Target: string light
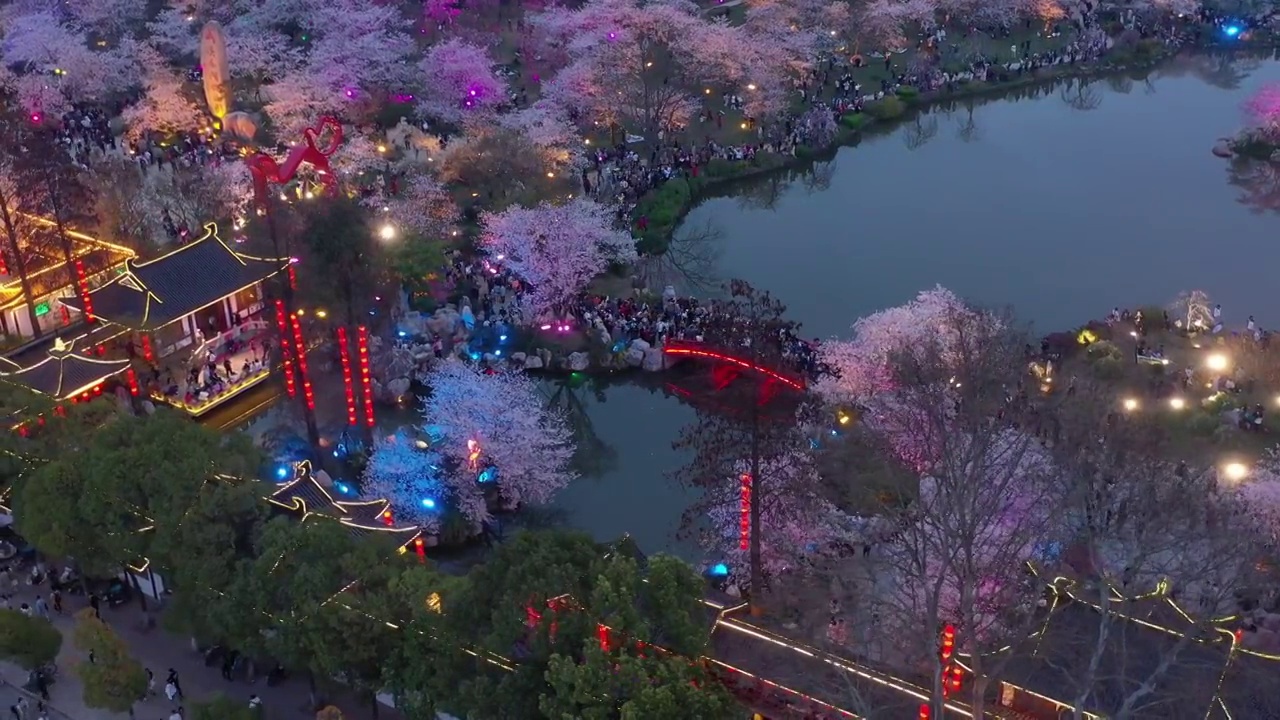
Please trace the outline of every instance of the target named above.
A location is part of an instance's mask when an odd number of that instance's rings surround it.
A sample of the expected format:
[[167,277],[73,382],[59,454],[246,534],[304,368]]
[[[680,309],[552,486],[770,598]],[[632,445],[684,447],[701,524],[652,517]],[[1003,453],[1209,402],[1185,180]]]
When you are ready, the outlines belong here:
[[787,376],[760,364],[722,353],[700,348],[696,342],[671,340],[664,346],[663,353],[673,355],[686,355],[696,357],[701,357],[731,363],[743,368],[762,374],[779,381],[796,390],[804,390],[805,386],[803,380]]
[[293,364],[289,347],[284,305],[282,300],[276,299],[275,304],[276,318],[281,344],[282,361],[285,378],[287,394],[291,398],[296,397],[296,388]]
[[356,426],[358,422],[354,383],[349,348],[348,334],[345,327],[339,326],[337,330],[337,337],[339,345],[341,368],[343,379],[346,404],[348,426]]
[[305,402],[308,410],[314,410],[315,406],[312,385],[309,375],[306,354],[305,343],[298,314],[294,313],[290,319],[292,327],[297,356],[298,371],[302,381]]
[[358,329],[357,339],[358,343],[358,358],[367,427],[372,428],[375,424],[375,417],[374,413],[372,380],[370,370],[370,361],[368,347],[368,331],[366,326],[360,325]]

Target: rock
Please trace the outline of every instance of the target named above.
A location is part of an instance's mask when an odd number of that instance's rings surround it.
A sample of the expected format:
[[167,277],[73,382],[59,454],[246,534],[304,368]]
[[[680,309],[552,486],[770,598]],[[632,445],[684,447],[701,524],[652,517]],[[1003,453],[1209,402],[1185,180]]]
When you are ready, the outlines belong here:
[[652,346],[645,340],[637,338],[630,343],[630,347],[634,349],[638,349],[642,352],[648,351]]
[[552,365],[552,355],[549,349],[545,348],[540,348],[536,351],[538,356],[542,362],[542,367],[550,368]]
[[393,401],[398,402],[406,398],[411,387],[411,380],[407,377],[403,377],[390,380],[387,384],[387,392],[393,399]]
[[624,360],[627,366],[633,368],[642,366],[645,356],[645,350],[632,346],[625,351],[624,356]]
[[567,366],[569,370],[576,372],[586,370],[590,364],[590,358],[586,353],[580,352],[574,352],[569,355],[567,361]]
[[526,370],[542,369],[544,365],[542,358],[535,356],[530,356],[525,358],[523,366]]
[[644,352],[641,368],[646,371],[653,372],[662,371],[665,367],[665,357],[661,349],[657,348],[651,348]]
[[1213,146],[1212,153],[1216,156],[1224,158],[1230,158],[1235,154],[1231,147],[1230,141],[1226,138],[1222,138]]
[[427,534],[423,536],[423,538],[425,547],[434,547],[438,546],[439,542],[438,536],[433,534]]
[[523,365],[527,357],[527,354],[522,352],[515,352],[510,357],[511,362],[518,365]]

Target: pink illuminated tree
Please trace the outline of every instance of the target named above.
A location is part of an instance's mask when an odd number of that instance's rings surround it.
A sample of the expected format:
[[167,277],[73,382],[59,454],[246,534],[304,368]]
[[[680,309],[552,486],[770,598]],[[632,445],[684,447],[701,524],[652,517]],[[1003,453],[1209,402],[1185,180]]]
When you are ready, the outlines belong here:
[[592,280],[607,268],[609,264],[630,262],[636,258],[634,243],[629,235],[615,228],[613,211],[607,206],[579,197],[563,205],[543,204],[533,208],[515,207],[482,217],[482,245],[492,261],[509,269],[531,288],[522,299],[522,309],[529,321],[551,316],[562,316]]
[[143,70],[145,93],[139,101],[125,109],[123,117],[130,135],[136,138],[149,131],[159,131],[165,133],[190,131],[205,127],[209,121],[206,116],[191,98],[184,79],[171,69],[159,52],[150,46],[140,46],[137,57]]
[[423,14],[425,21],[437,25],[446,25],[452,22],[461,12],[458,6],[458,0],[423,0]]
[[163,10],[147,24],[146,29],[148,42],[170,60],[176,62],[198,53],[199,43],[197,32],[201,27],[195,22],[195,17],[182,8],[168,8]]
[[432,240],[446,240],[453,235],[461,217],[459,208],[445,186],[429,174],[417,172],[399,181],[398,192],[392,195],[386,187],[366,200],[365,204],[371,207],[400,231],[411,238],[420,238]]
[[428,115],[448,122],[459,123],[490,117],[497,107],[507,102],[507,83],[493,71],[494,61],[484,48],[461,40],[453,39],[432,46],[426,53],[419,66],[425,84],[418,110]]
[[432,392],[423,404],[423,416],[433,440],[432,449],[442,455],[450,468],[446,478],[461,514],[477,525],[489,518],[488,494],[495,493],[500,506],[547,503],[577,476],[570,466],[574,451],[572,432],[564,417],[550,408],[534,382],[521,371],[513,369],[482,370],[454,358],[438,364],[424,379]]
[[90,49],[84,30],[60,22],[52,13],[39,12],[13,17],[6,29],[0,62],[15,71],[6,79],[26,109],[57,116],[69,109],[72,103],[99,101],[112,94],[124,92],[138,85],[139,75],[131,54],[133,47],[131,40],[107,49]]
[[1270,137],[1280,137],[1280,83],[1270,83],[1263,86],[1246,101],[1243,107],[1247,120]]
[[432,450],[418,448],[412,439],[401,433],[387,438],[378,438],[363,473],[362,494],[365,498],[386,500],[391,503],[395,518],[419,525],[428,533],[438,532],[441,514],[452,500],[451,489],[445,479],[445,461],[439,453]]

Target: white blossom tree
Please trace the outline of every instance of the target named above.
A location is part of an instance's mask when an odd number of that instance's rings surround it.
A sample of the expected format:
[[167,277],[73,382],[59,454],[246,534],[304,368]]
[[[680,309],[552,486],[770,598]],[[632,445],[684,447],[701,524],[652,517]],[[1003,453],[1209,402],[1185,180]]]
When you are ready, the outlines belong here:
[[190,97],[183,78],[170,68],[159,51],[152,47],[145,45],[139,47],[137,58],[143,70],[145,93],[139,101],[126,108],[123,115],[130,136],[137,137],[149,131],[157,131],[167,133],[180,133],[199,129],[207,125],[208,120],[205,114]]
[[427,532],[438,532],[440,516],[450,499],[450,488],[443,478],[445,461],[438,453],[417,447],[415,442],[402,433],[386,438],[379,438],[375,443],[364,472],[362,490],[364,496],[374,499],[385,499],[390,501],[395,518],[419,525]]
[[[577,477],[570,465],[574,452],[572,432],[565,418],[548,407],[534,382],[517,369],[482,370],[455,359],[440,363],[424,378],[432,392],[423,404],[423,416],[429,427],[439,427],[443,438],[432,447],[445,458],[449,467],[447,478],[452,496],[461,514],[477,526],[490,516],[486,488],[494,488],[501,506],[512,507],[520,503],[544,504]],[[481,482],[481,474],[491,467],[496,471],[489,482]]]
[[420,112],[447,122],[461,124],[471,122],[488,121],[500,105],[507,102],[507,82],[493,70],[494,60],[484,48],[458,39],[451,39],[428,48],[419,66],[425,81],[419,104]]
[[11,18],[5,30],[3,44],[0,48],[0,63],[15,70],[7,78],[8,85],[28,111],[60,116],[72,103],[97,101],[136,86],[139,76],[132,56],[133,43],[127,40],[115,46],[103,49],[90,49],[84,30],[63,22],[51,12],[36,12]]
[[636,257],[634,243],[628,234],[615,228],[612,212],[608,207],[580,197],[562,205],[543,204],[534,208],[516,207],[482,217],[484,249],[493,260],[510,269],[532,288],[522,299],[524,311],[530,320],[556,313],[563,313],[592,280],[607,268],[611,262],[629,262]]
[[446,187],[434,177],[424,172],[413,172],[401,180],[397,193],[391,194],[385,186],[364,201],[366,205],[375,209],[400,232],[408,236],[436,240],[446,239],[452,236],[461,217],[459,209]]

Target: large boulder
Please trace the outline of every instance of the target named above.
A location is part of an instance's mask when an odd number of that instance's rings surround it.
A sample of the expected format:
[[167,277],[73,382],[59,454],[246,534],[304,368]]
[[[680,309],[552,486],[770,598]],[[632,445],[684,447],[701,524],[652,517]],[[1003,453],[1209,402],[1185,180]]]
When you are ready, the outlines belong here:
[[434,334],[447,336],[453,334],[460,320],[460,316],[457,311],[450,307],[439,308],[425,323],[427,328]]
[[541,369],[545,367],[542,358],[537,355],[525,357],[523,365],[524,369],[529,370]]
[[411,380],[406,377],[391,379],[386,386],[387,393],[392,402],[399,402],[407,398],[411,385]]
[[641,367],[644,371],[655,372],[665,369],[665,356],[660,348],[649,348],[644,354]]
[[511,354],[510,361],[514,364],[518,366],[523,366],[526,359],[528,357],[526,353],[522,352],[518,352]]
[[624,356],[624,360],[626,365],[633,368],[640,367],[643,363],[645,356],[645,350],[632,346],[625,351]]
[[630,347],[634,349],[638,349],[642,352],[648,351],[652,346],[645,340],[638,338],[630,342]]
[[567,366],[569,370],[577,372],[586,370],[590,364],[590,359],[586,352],[574,352],[569,355],[567,361]]

